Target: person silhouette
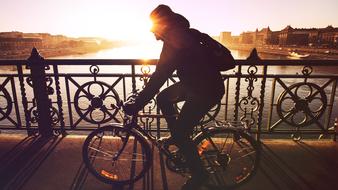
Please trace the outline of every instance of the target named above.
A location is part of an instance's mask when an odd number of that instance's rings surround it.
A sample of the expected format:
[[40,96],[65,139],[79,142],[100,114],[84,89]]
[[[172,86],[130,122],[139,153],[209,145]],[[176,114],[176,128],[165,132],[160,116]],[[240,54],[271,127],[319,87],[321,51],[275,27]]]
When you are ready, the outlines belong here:
[[[191,33],[190,24],[188,20],[183,16],[173,11],[169,6],[160,4],[151,12],[150,17],[153,23],[151,30],[157,40],[163,41],[163,47],[155,71],[152,75],[148,83],[133,103],[126,104],[124,110],[129,114],[135,114],[145,106],[156,94],[168,78],[176,71],[179,81],[163,90],[156,97],[157,104],[165,118],[171,134],[171,139],[184,155],[191,173],[191,178],[187,180],[181,189],[195,189],[203,185],[208,180],[208,174],[203,166],[196,146],[192,141],[191,136],[194,128],[208,111],[220,101],[224,94],[224,83],[220,71],[209,62],[208,56],[198,40],[195,39]],[[181,101],[185,101],[181,109],[178,115],[174,105]]]

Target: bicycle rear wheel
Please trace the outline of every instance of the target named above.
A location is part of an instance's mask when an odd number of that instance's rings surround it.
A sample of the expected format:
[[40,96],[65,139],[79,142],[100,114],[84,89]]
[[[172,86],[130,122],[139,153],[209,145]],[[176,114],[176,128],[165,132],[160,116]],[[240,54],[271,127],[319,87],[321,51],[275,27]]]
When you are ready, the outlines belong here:
[[232,128],[210,128],[205,132],[199,134],[194,140],[197,146],[198,151],[209,174],[209,179],[207,186],[213,189],[229,189],[237,187],[248,181],[256,172],[260,158],[260,146],[250,135]]
[[144,138],[132,131],[117,125],[109,125],[97,129],[89,134],[84,143],[82,153],[84,162],[89,171],[98,179],[103,182],[110,184],[123,185],[133,183],[142,177],[143,177],[152,164],[152,156],[150,146]]

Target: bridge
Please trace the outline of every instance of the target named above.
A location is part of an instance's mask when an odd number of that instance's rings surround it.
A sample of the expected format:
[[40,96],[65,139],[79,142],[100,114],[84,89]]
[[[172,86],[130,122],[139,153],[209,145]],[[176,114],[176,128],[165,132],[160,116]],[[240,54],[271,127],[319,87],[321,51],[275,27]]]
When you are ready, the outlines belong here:
[[[114,106],[117,102],[125,100],[131,92],[141,89],[147,84],[157,60],[70,60],[44,59],[34,48],[31,55],[27,60],[0,60],[0,131],[0,139],[2,152],[1,161],[9,164],[0,168],[0,174],[7,180],[0,182],[2,186],[10,189],[8,185],[13,183],[10,177],[17,178],[23,167],[25,172],[35,171],[44,160],[53,152],[59,149],[57,145],[67,143],[60,147],[71,148],[79,148],[82,141],[75,137],[112,122],[121,122],[122,118]],[[288,161],[292,161],[292,156],[303,157],[299,152],[291,153],[285,147],[293,149],[297,147],[315,157],[315,161],[324,162],[310,171],[310,178],[318,175],[317,171],[325,168],[333,174],[323,174],[330,182],[321,181],[322,189],[337,187],[332,178],[335,170],[331,170],[330,166],[337,166],[337,158],[328,153],[337,154],[336,138],[337,134],[338,100],[337,90],[338,70],[338,60],[262,60],[255,55],[245,60],[236,60],[236,68],[222,73],[226,92],[221,102],[213,108],[209,112],[200,122],[200,126],[205,125],[211,125],[214,119],[222,120],[241,121],[247,123],[251,128],[250,132],[259,140],[265,143],[265,164],[269,168],[261,173],[274,189],[281,189],[297,187],[301,189],[316,189],[311,182],[306,179],[302,172],[288,166]],[[159,137],[169,132],[154,99],[142,111],[141,125],[153,135]],[[151,174],[141,182],[143,189],[173,189],[169,182],[176,181],[161,172],[163,168],[157,166]],[[77,173],[71,172],[73,181],[71,185],[73,189],[82,189],[87,174],[78,164],[82,161],[66,158],[68,154],[81,153],[77,150],[73,152],[65,151],[60,151],[69,164],[77,162]],[[165,87],[179,81],[174,73],[163,87]],[[279,172],[276,178],[286,175],[281,182],[267,174],[275,170]],[[27,174],[23,173],[22,180],[16,188],[25,187]],[[12,171],[9,175],[5,175],[16,163],[20,163]],[[299,165],[298,169],[306,168],[301,161],[296,161]],[[298,180],[285,183],[287,177]],[[54,159],[51,168],[55,168],[58,161]],[[319,163],[311,160],[311,166]],[[61,159],[61,154],[52,153]],[[160,178],[156,175],[157,171],[162,174]],[[27,166],[25,160],[32,161]],[[177,103],[177,110],[182,104]],[[19,153],[24,157],[16,157]],[[48,167],[42,171],[48,172]],[[161,160],[160,154],[156,159]],[[26,188],[36,186],[32,184]],[[200,130],[198,125],[196,131]],[[63,165],[68,168],[75,168]],[[90,189],[90,185],[85,187]]]

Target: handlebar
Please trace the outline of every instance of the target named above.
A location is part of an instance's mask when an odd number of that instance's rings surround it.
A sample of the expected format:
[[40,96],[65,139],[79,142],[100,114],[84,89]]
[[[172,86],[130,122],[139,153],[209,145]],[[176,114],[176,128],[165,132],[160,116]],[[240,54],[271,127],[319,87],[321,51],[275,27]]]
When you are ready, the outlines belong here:
[[118,110],[123,112],[125,116],[137,116],[137,114],[129,115],[131,114],[126,113],[125,109],[125,105],[128,104],[133,104],[136,100],[136,99],[139,94],[137,89],[136,91],[134,91],[128,96],[126,101],[119,100],[121,101],[116,102],[116,104],[111,104],[112,108],[118,109]]

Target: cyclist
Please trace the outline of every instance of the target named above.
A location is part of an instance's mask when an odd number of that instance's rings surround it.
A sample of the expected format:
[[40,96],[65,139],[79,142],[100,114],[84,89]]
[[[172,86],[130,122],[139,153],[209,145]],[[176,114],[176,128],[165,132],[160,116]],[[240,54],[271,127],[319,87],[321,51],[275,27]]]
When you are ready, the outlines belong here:
[[[224,94],[224,84],[219,70],[213,66],[208,61],[208,57],[201,47],[199,41],[195,40],[191,34],[189,21],[183,16],[174,12],[166,5],[160,5],[151,12],[150,17],[153,23],[152,30],[157,40],[163,41],[163,46],[159,60],[155,71],[152,75],[147,85],[133,103],[126,104],[125,111],[129,114],[135,114],[147,104],[155,95],[168,78],[176,71],[180,81],[172,85],[160,92],[157,96],[157,103],[166,119],[171,133],[172,140],[184,155],[191,173],[191,178],[183,185],[182,189],[195,189],[203,185],[208,178],[207,173],[203,167],[202,162],[198,154],[197,149],[190,137],[192,135],[193,127],[197,125],[203,116],[214,106],[220,101]],[[181,101],[185,102],[178,116],[175,109],[174,104]]]

